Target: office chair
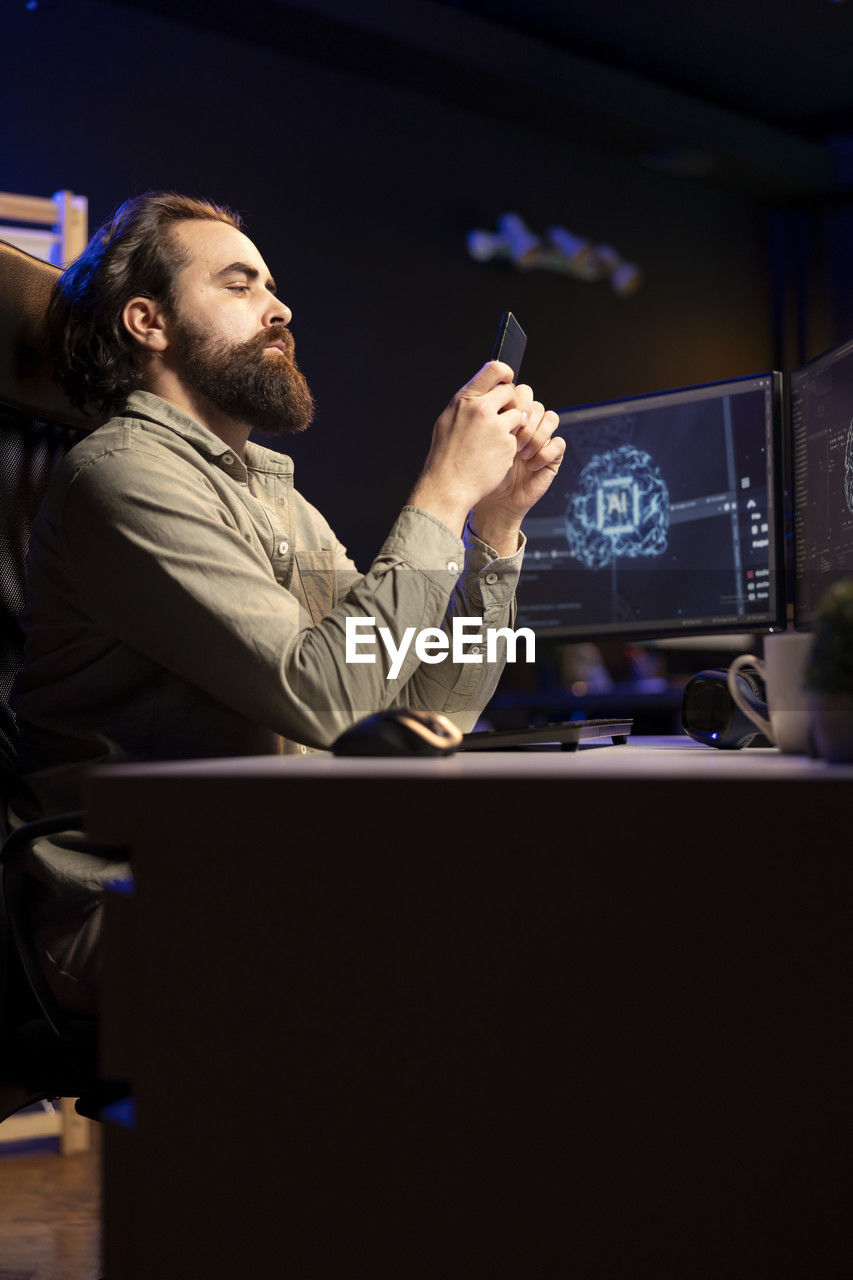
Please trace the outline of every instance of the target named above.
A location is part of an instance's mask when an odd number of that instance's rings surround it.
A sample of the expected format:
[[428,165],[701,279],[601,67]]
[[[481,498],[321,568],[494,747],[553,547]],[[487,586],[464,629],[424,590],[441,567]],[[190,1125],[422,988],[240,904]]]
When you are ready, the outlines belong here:
[[96,1119],[104,1103],[113,1099],[119,1091],[98,1081],[96,1066],[97,1027],[95,1021],[70,1017],[57,1003],[43,977],[26,926],[24,861],[32,838],[82,827],[82,814],[62,814],[9,829],[8,806],[15,783],[16,727],[8,696],[23,659],[23,637],[18,620],[24,597],[26,555],[30,529],[53,469],[70,446],[94,425],[73,408],[53,382],[41,336],[51,290],[60,270],[0,240],[0,519],[3,537],[0,546],[0,868],[0,1121],[29,1104],[47,1098],[77,1098],[78,1113]]

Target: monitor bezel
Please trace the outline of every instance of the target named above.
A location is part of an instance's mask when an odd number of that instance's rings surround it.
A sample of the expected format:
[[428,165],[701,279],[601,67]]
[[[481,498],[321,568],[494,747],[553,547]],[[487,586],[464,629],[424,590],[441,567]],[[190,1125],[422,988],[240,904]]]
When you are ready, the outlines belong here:
[[[562,426],[563,416],[595,410],[608,411],[640,402],[651,404],[656,400],[689,392],[712,391],[765,379],[770,379],[772,415],[770,439],[767,456],[768,520],[773,560],[771,579],[773,590],[770,608],[762,615],[739,616],[728,621],[713,623],[698,619],[679,625],[662,623],[639,627],[616,623],[571,627],[565,625],[541,626],[522,620],[517,624],[530,627],[539,642],[582,643],[592,641],[623,641],[634,644],[657,640],[699,636],[762,635],[785,629],[787,624],[787,582],[785,550],[785,534],[784,375],[779,371],[771,369],[752,374],[665,389],[656,392],[574,405],[559,411]],[[536,507],[529,513],[535,517]]]

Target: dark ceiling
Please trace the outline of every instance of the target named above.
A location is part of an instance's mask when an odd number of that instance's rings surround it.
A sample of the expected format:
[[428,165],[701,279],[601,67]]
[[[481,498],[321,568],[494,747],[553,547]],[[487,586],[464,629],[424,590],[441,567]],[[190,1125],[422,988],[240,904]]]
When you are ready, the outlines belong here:
[[224,5],[206,0],[101,0],[195,25],[438,98],[443,101],[628,157],[660,170],[740,188],[770,200],[831,199],[853,183],[853,63],[853,0],[711,0],[703,6],[678,0],[524,0],[245,0]]
[[815,138],[853,130],[853,0],[709,0],[705,3],[663,0],[634,3],[625,0],[444,0],[444,6],[474,13],[555,45],[745,114],[784,129],[798,131]]

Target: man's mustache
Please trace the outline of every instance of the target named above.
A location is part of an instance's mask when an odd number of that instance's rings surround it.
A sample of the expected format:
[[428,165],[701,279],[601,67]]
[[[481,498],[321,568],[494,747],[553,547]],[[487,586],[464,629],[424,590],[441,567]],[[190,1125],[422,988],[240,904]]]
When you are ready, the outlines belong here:
[[275,345],[283,347],[285,356],[292,360],[295,352],[295,343],[291,332],[283,326],[275,326],[272,330],[265,330],[245,344],[246,351],[261,353],[269,346]]

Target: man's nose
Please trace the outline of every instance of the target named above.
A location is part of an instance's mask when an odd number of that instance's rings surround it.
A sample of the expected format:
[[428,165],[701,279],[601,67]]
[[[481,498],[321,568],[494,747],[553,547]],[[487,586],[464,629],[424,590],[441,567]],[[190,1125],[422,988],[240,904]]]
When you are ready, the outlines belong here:
[[292,321],[292,311],[284,302],[277,298],[272,298],[265,315],[264,322],[267,326],[280,323],[287,325]]

